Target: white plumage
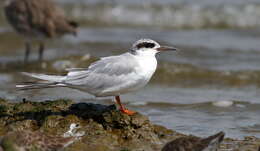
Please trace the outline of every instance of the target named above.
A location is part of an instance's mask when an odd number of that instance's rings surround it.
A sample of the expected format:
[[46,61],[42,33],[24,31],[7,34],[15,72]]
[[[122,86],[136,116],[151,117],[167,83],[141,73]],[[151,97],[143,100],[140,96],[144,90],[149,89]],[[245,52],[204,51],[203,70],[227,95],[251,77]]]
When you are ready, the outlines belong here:
[[23,73],[29,76],[39,79],[47,81],[48,82],[39,82],[26,85],[17,85],[17,87],[24,89],[42,88],[55,87],[67,87],[77,89],[91,94],[99,97],[106,96],[118,96],[125,93],[129,92],[134,91],[145,86],[151,78],[155,71],[157,66],[157,61],[155,57],[156,53],[161,51],[170,50],[176,50],[175,48],[169,47],[162,47],[156,42],[152,40],[148,39],[141,39],[134,44],[130,51],[120,55],[101,58],[100,60],[93,63],[87,68],[78,68],[68,69],[68,72],[66,76],[46,75],[42,74],[28,73]]

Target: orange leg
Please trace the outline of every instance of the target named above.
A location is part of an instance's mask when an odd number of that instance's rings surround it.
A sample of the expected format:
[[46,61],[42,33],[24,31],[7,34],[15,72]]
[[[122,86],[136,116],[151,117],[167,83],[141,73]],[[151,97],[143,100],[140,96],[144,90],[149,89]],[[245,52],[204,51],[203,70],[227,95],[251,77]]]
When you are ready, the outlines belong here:
[[115,96],[116,101],[120,108],[119,110],[123,113],[127,114],[128,115],[132,115],[136,113],[136,112],[126,109],[121,103],[120,98],[119,96]]

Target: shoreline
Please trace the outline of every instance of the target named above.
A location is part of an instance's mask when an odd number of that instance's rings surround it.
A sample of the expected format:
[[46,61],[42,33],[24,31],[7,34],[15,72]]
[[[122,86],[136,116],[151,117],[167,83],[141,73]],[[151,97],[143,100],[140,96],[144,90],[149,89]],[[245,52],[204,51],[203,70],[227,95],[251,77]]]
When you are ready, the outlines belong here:
[[[83,148],[92,148],[98,151],[106,150],[107,151],[113,150],[124,151],[138,151],[140,150],[155,151],[161,150],[164,144],[179,137],[188,136],[162,126],[154,124],[149,121],[148,117],[138,113],[132,116],[130,116],[123,114],[117,110],[115,105],[109,105],[111,106],[89,103],[76,103],[71,100],[56,100],[41,102],[22,101],[18,103],[12,103],[4,99],[0,99],[0,135],[3,139],[10,133],[16,131],[24,131],[41,132],[47,135],[58,136],[62,137],[68,131],[71,124],[76,123],[81,127],[78,131],[83,131],[85,135],[84,135],[67,147],[66,150],[73,151],[85,150]],[[260,139],[253,136],[249,136],[241,140],[229,138],[225,138],[224,142],[220,145],[220,151],[229,149],[237,151],[257,151],[260,145]],[[13,143],[17,143],[14,140]]]

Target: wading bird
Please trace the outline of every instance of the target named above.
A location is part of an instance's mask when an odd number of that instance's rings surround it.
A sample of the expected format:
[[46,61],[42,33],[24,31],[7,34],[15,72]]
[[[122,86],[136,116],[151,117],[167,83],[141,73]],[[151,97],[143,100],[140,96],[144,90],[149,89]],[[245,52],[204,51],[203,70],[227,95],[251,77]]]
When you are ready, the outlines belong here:
[[39,55],[38,60],[42,62],[44,50],[44,40],[59,37],[66,34],[71,34],[76,35],[76,28],[79,26],[76,22],[69,19],[65,16],[63,10],[59,7],[51,0],[6,0],[4,8],[6,18],[9,23],[15,30],[18,34],[24,37],[25,41],[25,53],[24,62],[27,63],[30,53],[31,48],[31,44],[34,40],[39,43]]

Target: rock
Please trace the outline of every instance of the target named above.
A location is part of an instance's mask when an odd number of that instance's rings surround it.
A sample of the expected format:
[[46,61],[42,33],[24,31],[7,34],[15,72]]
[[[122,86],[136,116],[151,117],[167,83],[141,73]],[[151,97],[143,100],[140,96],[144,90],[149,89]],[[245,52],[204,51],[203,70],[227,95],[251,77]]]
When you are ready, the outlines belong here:
[[23,150],[30,151],[48,151],[52,150],[52,151],[65,149],[65,147],[73,143],[78,140],[82,136],[71,136],[67,137],[59,136],[52,136],[45,133],[39,131],[21,130],[14,130],[16,131],[9,132],[2,138],[1,142],[1,146],[2,150],[7,151],[25,151]]
[[229,107],[233,105],[235,103],[232,101],[216,101],[212,102],[213,105],[219,107]]
[[86,54],[82,56],[80,60],[82,61],[86,61],[90,59],[91,57],[91,55],[90,54]]
[[[60,149],[64,147],[66,151],[84,151],[88,150],[103,151],[160,151],[165,143],[187,135],[175,132],[159,125],[152,124],[149,120],[147,116],[137,113],[132,116],[126,115],[117,110],[115,105],[108,106],[104,105],[88,103],[75,103],[71,100],[59,100],[40,102],[33,102],[24,100],[19,103],[11,103],[0,98],[0,138],[4,138],[0,142],[4,143],[3,140],[7,140],[12,136],[16,138],[18,134],[23,134],[40,135],[44,138],[56,138],[60,140],[67,140],[63,138],[71,136],[72,138],[80,137],[80,139],[74,139],[73,143],[68,146],[62,144]],[[259,147],[260,139],[253,137],[248,137],[244,140],[225,139],[223,144],[221,144],[221,150],[246,148],[250,151],[254,151]],[[77,133],[74,136],[72,128],[78,125]],[[11,148],[17,145],[16,139],[12,139]],[[20,144],[24,148],[27,144]],[[35,151],[35,148],[28,150],[31,151]],[[73,122],[76,125],[72,126]],[[0,151],[3,150],[0,146]],[[5,149],[4,151],[10,151]]]
[[59,71],[63,71],[68,68],[72,68],[75,67],[75,63],[74,65],[71,61],[67,60],[57,60],[59,61],[55,61],[52,66],[55,70]]
[[160,149],[163,144],[170,138],[173,139],[176,133],[170,130],[165,130],[166,128],[156,126],[151,123],[147,117],[138,113],[132,116],[124,114],[117,110],[115,105],[108,106],[104,105],[87,103],[79,103],[75,104],[69,100],[60,100],[40,102],[36,102],[24,101],[20,103],[10,103],[4,100],[0,100],[0,135],[7,139],[15,134],[11,133],[11,132],[28,133],[32,132],[38,134],[60,138],[70,133],[71,123],[75,123],[80,126],[79,131],[85,132],[83,136],[82,136],[80,141],[77,141],[73,144],[67,147],[66,150],[73,151],[85,151],[87,147],[89,150],[102,151],[129,150],[134,151],[141,150],[153,151]]

